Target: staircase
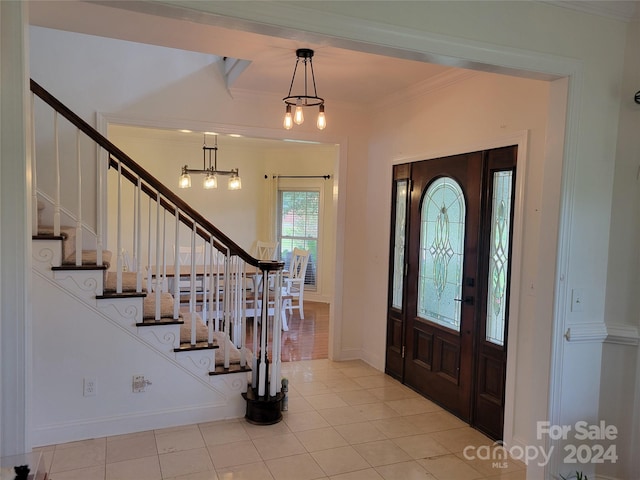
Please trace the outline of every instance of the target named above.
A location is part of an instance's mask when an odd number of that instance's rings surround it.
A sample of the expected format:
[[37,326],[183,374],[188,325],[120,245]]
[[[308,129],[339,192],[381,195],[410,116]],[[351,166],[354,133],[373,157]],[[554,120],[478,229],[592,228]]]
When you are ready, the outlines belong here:
[[[241,416],[247,411],[247,391],[251,399],[280,399],[280,337],[282,305],[282,263],[255,259],[40,86],[32,80],[34,148],[33,173],[33,284],[34,401],[33,442],[35,446]],[[71,190],[60,181],[71,162],[75,178]],[[181,265],[178,249],[187,245],[191,250],[191,264]],[[255,271],[256,285],[274,285],[274,289],[247,288],[250,271]],[[96,190],[89,199],[82,185],[95,180]],[[115,255],[105,247],[106,239],[115,237]],[[204,264],[196,264],[196,251],[206,251]],[[86,205],[95,204],[95,212],[86,216]],[[146,380],[137,386],[130,383],[142,376]]]

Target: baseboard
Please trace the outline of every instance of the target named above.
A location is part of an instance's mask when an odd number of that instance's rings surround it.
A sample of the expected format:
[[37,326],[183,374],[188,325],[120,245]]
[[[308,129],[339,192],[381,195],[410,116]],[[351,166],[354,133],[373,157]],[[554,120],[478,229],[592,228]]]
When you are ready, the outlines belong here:
[[83,421],[47,425],[32,429],[31,434],[33,448],[80,440],[132,433],[151,430],[241,417],[245,416],[246,402],[238,395],[239,402],[232,402],[225,405],[218,404],[202,405],[137,414],[97,418]]

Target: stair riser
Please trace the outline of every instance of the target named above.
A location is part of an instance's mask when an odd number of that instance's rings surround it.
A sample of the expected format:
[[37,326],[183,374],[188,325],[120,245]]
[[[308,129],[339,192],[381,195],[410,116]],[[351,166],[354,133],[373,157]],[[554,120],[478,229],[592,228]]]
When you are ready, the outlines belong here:
[[103,294],[103,290],[104,270],[58,270],[53,272],[53,279],[58,283],[66,288],[77,296],[85,301],[94,305],[96,301],[95,297]]

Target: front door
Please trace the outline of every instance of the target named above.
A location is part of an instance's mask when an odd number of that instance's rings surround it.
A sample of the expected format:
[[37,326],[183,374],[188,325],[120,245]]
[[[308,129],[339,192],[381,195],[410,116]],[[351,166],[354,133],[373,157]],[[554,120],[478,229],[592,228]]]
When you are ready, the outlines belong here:
[[[513,191],[511,182],[515,177],[516,146],[411,163],[395,167],[395,206],[392,230],[392,251],[390,269],[390,295],[387,342],[387,371],[459,417],[496,438],[502,437],[506,356],[506,313],[508,306],[508,283]],[[408,188],[404,208],[400,208],[405,184]],[[400,258],[397,253],[399,245],[405,248]],[[403,215],[406,219],[406,226],[398,217]]]

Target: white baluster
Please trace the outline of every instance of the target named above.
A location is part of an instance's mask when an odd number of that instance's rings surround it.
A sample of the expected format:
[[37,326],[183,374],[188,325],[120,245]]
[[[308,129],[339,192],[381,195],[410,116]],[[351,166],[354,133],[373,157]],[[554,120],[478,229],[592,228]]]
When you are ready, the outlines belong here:
[[54,112],[54,133],[55,155],[55,185],[54,208],[53,224],[54,226],[54,236],[60,236],[60,226],[61,222],[60,213],[60,161],[59,147],[58,113]]
[[268,326],[267,328],[268,316],[268,297],[269,293],[268,288],[268,275],[266,271],[262,271],[262,286],[263,284],[262,293],[261,324],[260,358],[259,372],[258,391],[258,396],[264,396],[266,391],[266,366],[267,344],[267,334]]
[[224,290],[223,297],[224,309],[223,338],[225,345],[224,368],[228,369],[230,364],[230,350],[229,346],[230,340],[229,332],[230,318],[230,295],[231,291],[230,287],[231,279],[230,251],[227,249],[224,262],[224,282],[223,286]]
[[253,344],[252,367],[252,387],[254,390],[257,386],[258,358],[258,340],[259,318],[258,319],[259,312],[258,308],[259,296],[259,290],[258,286],[260,283],[259,275],[263,273],[257,270],[255,274],[256,276],[254,282],[255,290],[254,288],[253,311],[254,316],[253,325]]
[[38,232],[38,207],[37,184],[37,169],[36,154],[35,131],[35,111],[34,107],[35,99],[35,94],[31,93],[30,111],[31,133],[31,176],[32,184],[31,182],[32,205],[32,235],[36,235]]
[[209,282],[209,289],[208,293],[209,299],[209,322],[207,323],[208,331],[208,343],[213,344],[213,337],[215,317],[217,316],[218,305],[215,301],[215,291],[217,288],[217,276],[215,270],[215,266],[214,259],[215,251],[213,246],[214,242],[214,237],[210,236],[208,247],[209,255],[210,270],[211,274]]
[[[75,243],[76,257],[76,266],[81,266],[82,264],[83,238],[82,240],[82,172],[81,165],[80,142],[80,130],[76,128],[76,158],[77,182],[77,208],[76,231]],[[97,265],[102,265],[102,258],[97,259]]]
[[175,231],[174,254],[174,270],[173,285],[174,307],[173,318],[178,320],[180,312],[180,293],[179,286],[180,270],[179,241],[180,219],[180,211],[176,206],[175,211]]
[[117,254],[116,267],[116,293],[122,293],[122,268],[123,264],[122,247],[122,165],[120,160],[118,160],[117,200],[117,208],[116,231],[116,250]]
[[141,247],[141,242],[142,232],[141,227],[142,223],[141,216],[141,204],[142,200],[141,197],[142,187],[141,178],[138,177],[136,188],[136,209],[134,225],[134,258],[133,263],[136,269],[136,292],[142,292],[142,270]]
[[[151,250],[152,242],[151,244],[152,218],[152,200],[150,195],[148,198],[148,225],[147,266],[147,286],[148,290],[147,294],[151,296],[154,286],[153,282],[156,280],[152,277],[153,269],[151,259]],[[159,272],[155,272],[156,274]]]
[[167,213],[166,209],[162,208],[162,245],[161,249],[162,255],[161,254],[162,269],[162,292],[168,292],[167,276],[166,253],[166,213]]
[[160,248],[160,208],[161,200],[160,193],[157,193],[156,198],[156,227],[155,240],[156,238],[155,247],[156,251],[155,264],[156,277],[155,306],[155,321],[160,320],[161,316],[161,282],[160,257],[161,253]]
[[196,242],[196,224],[194,221],[191,236],[191,259],[190,282],[190,302],[189,306],[192,320],[191,325],[191,344],[196,345],[196,316],[195,312],[196,298],[196,256],[195,252]]
[[[282,271],[279,270],[274,273],[274,306],[273,327],[272,354],[270,388],[270,395],[275,396],[281,389],[280,373],[281,365],[281,334],[282,322],[281,315],[282,311],[281,307],[282,277]],[[265,287],[267,289],[268,283]]]
[[106,155],[106,160],[108,163],[108,154],[105,154],[100,146],[96,144],[97,174],[97,189],[96,224],[96,254],[100,265],[102,265],[102,261],[104,246],[103,240],[104,232],[104,228],[103,223],[105,207],[104,191],[105,177],[105,170],[104,166],[105,162],[104,158]]
[[247,280],[246,263],[242,262],[242,283],[240,305],[240,366],[244,369],[246,366],[246,305],[247,301],[245,284]]

